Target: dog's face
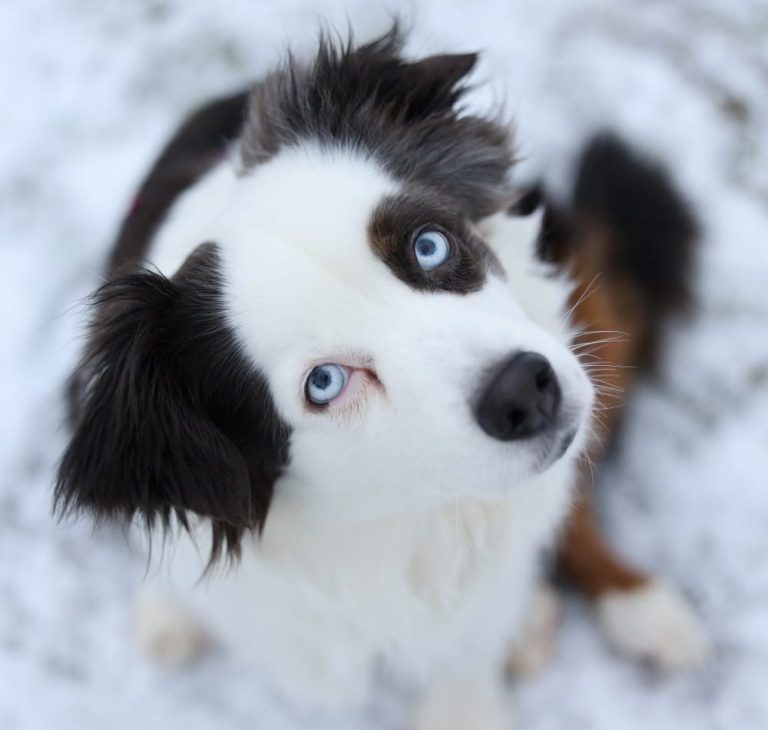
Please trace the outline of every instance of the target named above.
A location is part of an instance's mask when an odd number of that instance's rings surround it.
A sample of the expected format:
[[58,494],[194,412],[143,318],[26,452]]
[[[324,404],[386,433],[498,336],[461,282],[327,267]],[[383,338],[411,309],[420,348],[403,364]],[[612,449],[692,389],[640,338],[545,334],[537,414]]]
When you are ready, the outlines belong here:
[[[459,214],[437,191],[398,183],[372,160],[343,151],[325,151],[309,146],[284,151],[239,182],[239,191],[211,235],[219,244],[228,314],[246,351],[268,381],[277,411],[291,429],[290,460],[282,477],[311,490],[345,490],[378,498],[436,495],[499,495],[549,466],[567,450],[588,410],[590,393],[585,376],[569,350],[524,313],[503,262],[483,237],[482,228]],[[519,249],[502,257],[529,268],[530,241],[503,240],[497,246]],[[497,382],[505,371],[509,387]]]
[[119,276],[102,290],[87,357],[79,373],[84,387],[77,427],[60,469],[57,495],[66,507],[85,507],[101,515],[144,516],[149,522],[191,512],[212,518],[215,556],[224,546],[236,552],[242,530],[263,524],[275,488],[308,500],[332,491],[360,498],[373,507],[393,500],[503,494],[580,447],[592,397],[588,379],[567,347],[563,325],[544,280],[533,273],[531,227],[498,214],[509,200],[506,177],[511,161],[506,131],[493,122],[456,113],[457,84],[475,62],[471,56],[437,57],[407,64],[398,57],[395,34],[353,51],[323,46],[313,67],[277,72],[255,91],[241,141],[241,167],[226,202],[193,234],[202,242],[172,278],[144,270]]

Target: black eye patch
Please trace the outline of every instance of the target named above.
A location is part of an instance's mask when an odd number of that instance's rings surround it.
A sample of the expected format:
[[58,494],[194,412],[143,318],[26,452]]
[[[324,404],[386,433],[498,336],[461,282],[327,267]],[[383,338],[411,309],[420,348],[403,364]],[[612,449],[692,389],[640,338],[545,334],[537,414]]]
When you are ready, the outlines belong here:
[[[485,282],[487,270],[494,260],[492,252],[472,231],[466,221],[457,213],[451,212],[449,205],[430,195],[401,194],[385,197],[373,213],[368,230],[370,244],[375,255],[380,258],[401,281],[418,290],[432,292],[441,291],[466,294],[479,290]],[[418,259],[414,244],[425,231],[436,231],[444,237],[450,249],[444,262],[432,269],[425,269]]]

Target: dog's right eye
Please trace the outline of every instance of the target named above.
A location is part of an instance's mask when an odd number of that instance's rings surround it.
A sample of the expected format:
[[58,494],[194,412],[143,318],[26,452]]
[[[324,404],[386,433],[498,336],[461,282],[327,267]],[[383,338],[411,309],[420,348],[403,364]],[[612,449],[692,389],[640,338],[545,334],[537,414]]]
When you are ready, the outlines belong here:
[[446,236],[440,231],[433,229],[425,229],[419,233],[414,242],[413,248],[416,259],[421,268],[425,271],[430,271],[442,265],[448,258],[450,254],[450,245]]
[[348,378],[348,369],[338,364],[328,363],[314,368],[309,375],[305,388],[306,397],[313,405],[326,405],[339,396],[345,388]]

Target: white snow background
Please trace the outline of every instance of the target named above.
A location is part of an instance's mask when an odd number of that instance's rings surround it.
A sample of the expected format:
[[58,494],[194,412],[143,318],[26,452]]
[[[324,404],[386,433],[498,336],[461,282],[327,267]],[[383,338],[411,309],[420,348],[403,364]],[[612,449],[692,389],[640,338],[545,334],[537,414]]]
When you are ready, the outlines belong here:
[[569,598],[557,659],[543,675],[518,685],[521,725],[525,730],[686,728],[747,730],[768,728],[768,4],[754,0],[540,0],[491,0],[394,3],[308,1],[102,0],[5,0],[0,3],[0,318],[0,729],[165,729],[396,728],[402,720],[397,698],[379,702],[369,717],[330,722],[301,717],[270,697],[253,674],[220,653],[179,674],[147,666],[127,639],[127,615],[142,566],[115,531],[92,532],[87,522],[58,526],[50,518],[51,475],[65,440],[61,386],[76,357],[83,316],[79,302],[97,283],[113,232],[138,180],[181,116],[199,103],[263,73],[287,45],[307,50],[322,20],[345,29],[349,19],[361,39],[383,30],[393,7],[404,13],[413,28],[409,52],[483,50],[478,77],[492,83],[477,99],[502,102],[516,120],[523,170],[563,185],[574,149],[591,129],[610,126],[667,163],[701,216],[705,231],[696,283],[698,303],[693,319],[676,328],[659,376],[644,384],[632,401],[624,444],[603,476],[600,493],[608,531],[622,553],[678,582],[696,602],[715,644],[712,665],[689,677],[664,678],[612,656],[580,599]]

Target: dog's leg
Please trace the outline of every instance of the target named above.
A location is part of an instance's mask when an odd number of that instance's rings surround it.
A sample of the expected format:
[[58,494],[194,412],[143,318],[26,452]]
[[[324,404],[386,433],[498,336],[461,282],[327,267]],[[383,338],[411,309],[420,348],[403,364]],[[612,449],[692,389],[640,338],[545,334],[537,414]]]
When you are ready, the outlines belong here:
[[616,649],[633,658],[648,660],[664,671],[672,671],[698,668],[705,663],[711,651],[708,638],[699,620],[685,597],[673,586],[654,578],[633,589],[607,591],[597,599],[597,614],[607,637]]
[[648,660],[664,670],[695,668],[705,661],[709,652],[709,644],[699,620],[683,595],[673,587],[622,562],[601,538],[589,497],[584,489],[571,514],[560,553],[563,570],[594,602],[599,620],[608,639],[617,650],[632,658]]
[[173,594],[153,586],[142,591],[137,602],[133,619],[134,634],[139,648],[150,659],[159,664],[177,668],[188,664],[201,656],[210,644],[208,634],[200,621],[184,608]]
[[511,647],[507,663],[509,671],[515,676],[524,677],[541,671],[550,661],[555,653],[557,632],[560,615],[560,599],[556,590],[550,584],[542,583],[535,588],[524,616],[520,637]]
[[[606,442],[615,436],[621,412],[615,397],[632,386],[638,367],[654,364],[664,320],[690,298],[687,276],[698,224],[665,172],[614,138],[600,135],[587,147],[578,165],[571,212],[553,209],[548,213],[544,254],[567,270],[576,284],[572,297],[572,320],[582,329],[573,342],[596,386],[598,420]],[[707,643],[695,615],[679,592],[620,560],[602,539],[591,504],[592,486],[588,473],[582,475],[579,498],[572,512],[560,549],[560,563],[566,575],[595,602],[599,618],[612,645],[630,656],[649,658],[662,667],[686,667],[698,664],[706,654]],[[653,201],[653,215],[626,215],[636,209],[637,200]],[[597,465],[604,453],[598,438],[590,446],[590,459]]]
[[567,522],[560,547],[560,567],[568,578],[591,599],[598,600],[605,594],[611,592],[629,592],[647,585],[650,580],[650,575],[628,565],[615,555],[612,549],[603,539],[595,516],[590,493],[591,487],[587,485],[584,477]]
[[[591,474],[583,473],[576,501],[568,520],[559,550],[560,565],[565,575],[594,602],[600,623],[610,643],[620,652],[632,658],[648,660],[665,670],[694,668],[702,664],[710,651],[704,628],[684,596],[672,586],[628,564],[615,554],[602,537],[593,507]],[[615,428],[616,409],[604,411],[609,431]],[[591,452],[594,461],[601,455],[599,446],[594,444]]]
[[468,666],[459,671],[443,674],[430,685],[416,708],[412,730],[511,730],[515,723],[510,693],[503,680],[502,674],[496,667]]
[[[559,554],[561,567],[566,576],[594,602],[599,620],[608,639],[617,650],[633,658],[646,659],[665,669],[682,669],[699,665],[708,654],[708,645],[700,623],[684,597],[672,587],[623,561],[602,538],[592,503],[592,474],[584,468],[578,485],[577,500],[567,522]],[[602,247],[607,244],[594,234],[584,241],[573,261],[575,275],[581,285],[574,293],[574,317],[585,329],[587,342],[590,330],[599,332],[597,339],[605,338],[586,359],[596,386],[598,424],[602,431],[602,441],[608,442],[618,429],[621,411],[616,400],[617,393],[626,393],[633,385],[643,343],[647,341],[648,324],[632,293],[633,288],[620,280],[604,280],[601,285],[589,287],[599,274]],[[599,438],[590,445],[589,455],[593,463],[599,463],[605,449]]]

